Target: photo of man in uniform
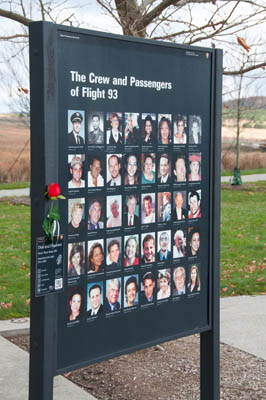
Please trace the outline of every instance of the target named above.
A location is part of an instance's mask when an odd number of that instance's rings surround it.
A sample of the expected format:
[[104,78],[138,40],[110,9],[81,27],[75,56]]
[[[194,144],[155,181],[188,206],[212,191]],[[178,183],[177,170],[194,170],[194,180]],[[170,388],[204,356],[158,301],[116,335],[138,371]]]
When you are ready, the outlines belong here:
[[68,144],[69,146],[84,145],[84,140],[81,136],[80,134],[83,118],[82,114],[80,112],[76,112],[72,114],[70,118],[72,125],[72,131],[68,133]]
[[91,125],[92,129],[88,134],[88,144],[103,144],[104,142],[104,134],[102,130],[100,128],[100,121],[101,123],[100,113],[93,113],[91,117]]
[[88,305],[89,303],[91,307],[87,312],[87,317],[90,317],[99,315],[103,313],[102,296],[102,288],[100,284],[96,283],[90,287],[88,295]]
[[72,179],[68,182],[68,188],[71,189],[75,189],[84,188],[85,186],[85,180],[81,179],[83,171],[83,165],[81,157],[77,156],[73,156],[73,157],[70,164],[70,174],[72,175]]

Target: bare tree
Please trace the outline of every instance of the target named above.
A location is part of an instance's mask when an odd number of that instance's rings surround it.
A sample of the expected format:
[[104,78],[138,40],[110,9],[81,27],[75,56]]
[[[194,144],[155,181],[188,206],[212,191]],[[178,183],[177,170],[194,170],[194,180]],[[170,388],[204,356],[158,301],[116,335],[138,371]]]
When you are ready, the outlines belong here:
[[[103,12],[112,17],[120,28],[123,34],[192,45],[200,45],[224,48],[224,76],[241,75],[266,67],[265,46],[265,35],[262,28],[266,29],[266,5],[264,0],[240,0],[236,1],[214,0],[95,0]],[[26,62],[28,51],[28,27],[30,22],[36,20],[43,20],[73,26],[82,26],[78,12],[80,7],[77,1],[72,7],[73,0],[5,0],[0,2],[0,21],[12,21],[8,29],[4,31],[0,27],[0,39],[3,43],[0,55],[0,64],[7,68],[1,68],[2,72],[0,84],[12,93],[13,108],[19,108],[25,113],[29,112],[29,104],[24,92],[18,92],[18,88],[28,88],[28,67]],[[238,54],[242,47],[249,53],[248,62],[243,63]],[[254,29],[261,25],[261,35]],[[87,25],[93,21],[89,20]]]
[[[242,45],[238,38],[243,37],[254,28],[266,23],[266,5],[264,0],[241,0],[235,1],[215,0],[96,0],[100,7],[116,21],[121,27],[123,34],[141,37],[171,41],[191,45],[195,44],[230,47],[231,53],[235,53],[234,47]],[[45,2],[41,0],[31,0],[26,3],[22,0],[1,1],[0,16],[15,21],[21,26],[28,27],[30,20],[46,20],[58,23],[76,26],[80,23],[75,11],[68,0],[52,0]],[[263,54],[255,59],[251,57],[244,71],[238,64],[232,69],[225,65],[224,73],[228,75],[235,74],[243,73],[266,66],[265,56]],[[18,31],[8,35],[0,35],[0,40],[27,40],[27,31]],[[251,48],[265,39],[257,37],[255,42],[253,35]]]

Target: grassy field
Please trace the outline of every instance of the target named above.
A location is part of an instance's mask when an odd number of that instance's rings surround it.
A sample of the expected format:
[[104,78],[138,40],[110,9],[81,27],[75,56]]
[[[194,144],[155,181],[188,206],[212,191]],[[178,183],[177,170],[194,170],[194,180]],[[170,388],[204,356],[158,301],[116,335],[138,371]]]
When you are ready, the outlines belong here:
[[[235,188],[230,187],[222,189],[221,230],[221,296],[226,296],[246,294],[257,294],[266,293],[266,239],[265,235],[266,225],[266,199],[265,182],[257,183]],[[25,316],[29,315],[29,296],[30,260],[30,206],[16,205],[0,202],[0,227],[2,239],[0,243],[0,319]]]
[[5,202],[0,202],[0,229],[1,233],[0,252],[0,319],[24,316],[29,315],[30,271],[30,207],[22,205],[12,205]]
[[[252,127],[261,129],[266,128],[266,110],[262,109],[256,109],[258,110],[243,108],[241,111],[241,119],[248,121],[247,123],[247,127]],[[232,108],[230,109],[223,109],[222,120],[223,120],[223,124],[228,120],[236,120],[237,110],[238,109]]]
[[221,223],[221,295],[257,294],[266,292],[266,239],[265,234],[266,222],[265,218],[266,208],[266,201],[265,182],[257,183],[253,185],[249,184],[247,190],[229,189],[231,190],[222,189]]
[[0,190],[4,190],[19,189],[28,188],[30,187],[30,183],[28,182],[23,182],[23,181],[21,182],[4,183],[0,183]]

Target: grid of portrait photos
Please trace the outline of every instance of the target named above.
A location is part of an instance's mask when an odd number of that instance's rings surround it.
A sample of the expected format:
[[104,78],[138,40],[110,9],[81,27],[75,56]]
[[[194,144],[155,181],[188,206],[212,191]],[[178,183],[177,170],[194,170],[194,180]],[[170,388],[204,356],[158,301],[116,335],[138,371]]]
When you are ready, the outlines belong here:
[[204,134],[201,115],[186,115],[165,113],[74,110],[67,110],[68,128],[68,141],[66,163],[68,163],[67,199],[68,205],[68,219],[67,234],[68,242],[67,303],[66,310],[68,326],[82,322],[92,323],[99,318],[109,318],[115,315],[132,312],[139,312],[149,307],[158,307],[161,303],[177,302],[184,298],[199,296],[202,290],[200,277],[203,266],[200,257],[203,238],[201,238],[201,224],[206,217],[202,201],[202,138]]

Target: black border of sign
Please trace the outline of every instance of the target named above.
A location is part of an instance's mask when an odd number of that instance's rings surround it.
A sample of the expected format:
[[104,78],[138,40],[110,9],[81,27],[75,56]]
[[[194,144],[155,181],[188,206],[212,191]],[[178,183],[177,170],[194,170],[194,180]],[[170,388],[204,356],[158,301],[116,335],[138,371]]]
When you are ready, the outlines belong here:
[[[68,34],[83,34],[131,42],[151,44],[158,46],[180,48],[190,51],[206,51],[213,54],[212,74],[211,133],[210,156],[210,228],[209,247],[210,251],[209,286],[209,325],[204,328],[165,338],[161,342],[181,337],[195,333],[200,333],[201,363],[201,399],[208,400],[216,400],[220,399],[219,376],[219,292],[220,212],[221,115],[222,71],[222,51],[201,47],[178,45],[170,43],[110,34],[56,25],[49,22],[34,22],[29,25],[30,39],[30,75],[31,97],[31,233],[31,315],[30,342],[30,375],[29,400],[53,400],[53,376],[71,369],[87,365],[83,363],[59,371],[56,367],[57,321],[58,298],[56,294],[40,297],[35,297],[36,261],[36,237],[42,236],[42,221],[46,211],[43,193],[43,189],[48,182],[58,182],[58,165],[56,165],[59,145],[57,132],[58,128],[57,112],[58,108],[57,51],[57,31],[64,31]],[[125,350],[94,361],[94,362],[127,353]],[[132,351],[153,345],[156,343],[148,343],[129,350]],[[39,154],[38,147],[45,150]],[[49,114],[56,117],[49,119]]]

